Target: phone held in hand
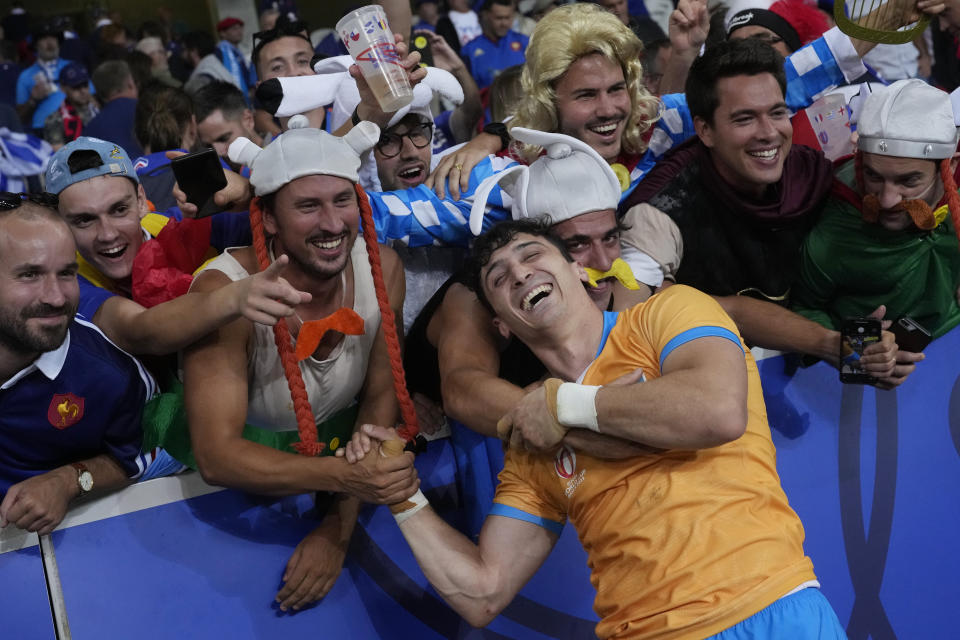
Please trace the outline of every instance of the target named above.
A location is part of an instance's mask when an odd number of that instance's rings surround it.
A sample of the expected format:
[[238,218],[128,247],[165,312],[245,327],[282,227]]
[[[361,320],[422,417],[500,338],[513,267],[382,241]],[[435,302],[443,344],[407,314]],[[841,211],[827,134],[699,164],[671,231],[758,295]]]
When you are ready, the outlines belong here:
[[890,330],[895,336],[899,350],[916,353],[921,353],[931,341],[932,337],[928,330],[908,316],[902,316],[891,325]]
[[227,186],[227,180],[218,155],[214,149],[210,148],[175,158],[171,162],[171,167],[180,188],[186,195],[188,202],[197,206],[198,210],[197,217],[206,217],[220,212],[224,209],[217,206],[214,201],[214,194]]
[[840,380],[844,383],[869,384],[876,379],[863,369],[860,361],[866,347],[881,340],[881,324],[880,319],[863,317],[845,319],[841,324]]

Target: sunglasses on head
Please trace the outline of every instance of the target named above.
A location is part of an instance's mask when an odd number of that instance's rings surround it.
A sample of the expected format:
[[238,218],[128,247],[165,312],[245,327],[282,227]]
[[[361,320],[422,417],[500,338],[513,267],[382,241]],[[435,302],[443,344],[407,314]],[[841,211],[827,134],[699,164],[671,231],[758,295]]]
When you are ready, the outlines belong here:
[[252,37],[254,50],[258,50],[266,44],[282,37],[291,36],[301,37],[309,43],[308,26],[305,22],[298,20],[294,21],[282,20],[278,20],[276,26],[271,29],[254,33]]
[[403,143],[403,138],[408,138],[415,147],[419,149],[423,148],[432,142],[433,128],[433,122],[421,121],[408,129],[405,133],[385,132],[381,133],[380,139],[376,145],[376,149],[380,154],[386,158],[391,158],[399,154],[402,149]]
[[26,200],[32,203],[54,209],[57,209],[59,200],[58,196],[50,193],[45,192],[36,194],[26,193],[17,193],[4,191],[0,193],[0,210],[8,210],[15,209],[21,206],[22,202]]

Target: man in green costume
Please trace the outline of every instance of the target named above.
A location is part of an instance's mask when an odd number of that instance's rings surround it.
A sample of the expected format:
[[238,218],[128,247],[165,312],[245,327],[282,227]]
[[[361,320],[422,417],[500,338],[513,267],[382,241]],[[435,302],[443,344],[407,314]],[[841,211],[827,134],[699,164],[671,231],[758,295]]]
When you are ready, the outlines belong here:
[[910,316],[936,338],[960,323],[960,253],[956,231],[960,202],[955,181],[958,135],[949,95],[918,80],[902,80],[871,94],[865,101],[858,122],[858,150],[855,157],[837,168],[835,185],[820,220],[804,242],[799,281],[794,289],[793,306],[801,314],[833,329],[846,317],[866,315],[882,304],[887,306],[887,318]]

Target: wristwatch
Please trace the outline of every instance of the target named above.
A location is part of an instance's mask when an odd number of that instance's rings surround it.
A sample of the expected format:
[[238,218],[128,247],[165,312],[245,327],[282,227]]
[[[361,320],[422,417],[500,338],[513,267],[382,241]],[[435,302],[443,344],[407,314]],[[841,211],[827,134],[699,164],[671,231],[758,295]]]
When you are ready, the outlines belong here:
[[505,124],[501,122],[491,122],[483,127],[483,132],[500,137],[501,141],[501,152],[510,146],[511,138]]
[[81,496],[87,494],[93,489],[94,483],[93,475],[83,463],[79,462],[75,462],[71,464],[77,471],[77,480]]

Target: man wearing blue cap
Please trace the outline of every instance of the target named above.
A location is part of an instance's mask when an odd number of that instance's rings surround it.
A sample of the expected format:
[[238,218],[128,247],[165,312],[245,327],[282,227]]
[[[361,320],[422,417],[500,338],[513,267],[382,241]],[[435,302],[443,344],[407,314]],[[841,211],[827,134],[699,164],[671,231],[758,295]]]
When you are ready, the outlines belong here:
[[44,123],[44,138],[55,150],[82,135],[84,126],[94,118],[99,111],[94,100],[90,88],[89,75],[85,67],[80,63],[72,62],[61,70],[59,76],[59,84],[66,97],[57,109],[47,117]]
[[[61,148],[51,159],[45,175],[46,190],[59,197],[58,209],[72,231],[78,251],[80,293],[79,314],[93,322],[119,346],[129,353],[162,355],[177,351],[222,325],[243,316],[256,322],[273,324],[277,318],[293,314],[293,306],[301,302],[303,295],[278,276],[279,268],[266,271],[209,294],[189,294],[146,308],[133,300],[137,292],[133,282],[134,261],[146,241],[157,235],[171,221],[167,216],[148,212],[146,199],[129,156],[120,146],[103,140],[83,136]],[[211,218],[209,243],[220,249],[249,242],[249,227],[244,216],[220,215]],[[180,212],[171,210],[176,219]]]

